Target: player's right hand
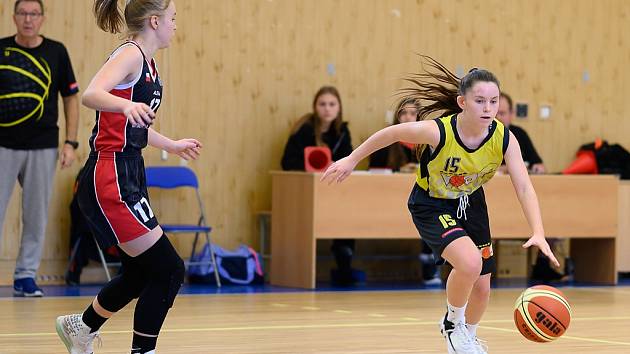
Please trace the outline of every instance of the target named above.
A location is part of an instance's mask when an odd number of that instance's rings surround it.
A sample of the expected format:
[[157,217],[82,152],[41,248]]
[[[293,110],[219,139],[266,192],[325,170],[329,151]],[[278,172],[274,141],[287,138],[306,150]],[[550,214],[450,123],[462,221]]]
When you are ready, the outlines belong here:
[[125,116],[131,123],[133,127],[137,127],[148,128],[152,124],[155,114],[153,110],[147,105],[143,103],[137,102],[133,102],[129,101],[129,104],[124,108],[123,112]]
[[549,258],[552,264],[559,268],[560,265],[555,256],[544,236],[534,234],[536,235],[531,236],[526,243],[521,246],[524,248],[528,248],[531,246],[537,246],[543,254]]
[[335,181],[339,184],[341,182],[351,174],[357,163],[352,159],[351,155],[337,161],[330,165],[321,177],[320,181],[325,181],[330,176],[329,184]]

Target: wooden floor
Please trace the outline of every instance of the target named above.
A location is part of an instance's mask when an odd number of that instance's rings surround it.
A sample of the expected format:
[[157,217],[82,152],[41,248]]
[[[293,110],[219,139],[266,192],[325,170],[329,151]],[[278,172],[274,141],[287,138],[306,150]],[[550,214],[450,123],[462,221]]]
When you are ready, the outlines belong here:
[[[166,321],[158,345],[158,353],[379,353],[445,353],[445,346],[438,330],[437,322],[444,312],[444,293],[440,291],[400,291],[396,292],[311,292],[222,295],[194,295],[180,296]],[[480,337],[487,340],[492,353],[630,353],[630,288],[624,287],[610,288],[563,288],[573,307],[573,320],[566,335],[553,343],[539,344],[528,342],[517,333],[512,322],[512,308],[519,291],[515,289],[493,290],[491,304],[479,330]],[[54,330],[54,320],[57,315],[81,311],[91,299],[86,297],[49,297],[41,299],[0,299],[0,353],[66,353]],[[102,345],[95,353],[128,353],[130,348],[132,313],[131,306],[118,314],[102,328]]]

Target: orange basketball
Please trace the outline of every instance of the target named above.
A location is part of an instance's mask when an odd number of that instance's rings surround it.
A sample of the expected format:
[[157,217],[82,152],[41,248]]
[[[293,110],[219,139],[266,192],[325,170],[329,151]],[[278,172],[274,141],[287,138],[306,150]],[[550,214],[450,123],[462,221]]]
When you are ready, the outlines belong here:
[[564,334],[570,324],[571,316],[571,308],[563,293],[554,287],[542,285],[538,285],[529,288],[522,292],[515,303],[514,320],[517,328],[524,337],[535,342],[549,342],[558,338]]

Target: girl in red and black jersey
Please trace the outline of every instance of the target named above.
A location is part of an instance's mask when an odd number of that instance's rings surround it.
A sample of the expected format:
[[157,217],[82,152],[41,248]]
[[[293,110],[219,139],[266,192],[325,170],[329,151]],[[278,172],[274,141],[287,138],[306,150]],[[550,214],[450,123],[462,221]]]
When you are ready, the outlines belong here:
[[202,145],[194,139],[171,140],[152,129],[151,125],[162,100],[162,85],[153,56],[157,50],[168,47],[175,32],[175,3],[170,0],[127,0],[124,17],[119,13],[116,0],[95,0],[94,10],[99,28],[117,34],[123,26],[127,27],[128,40],[115,50],[92,80],[82,98],[83,104],[96,110],[96,121],[90,141],[91,153],[80,179],[77,194],[80,208],[102,249],[116,244],[121,252],[123,272],[107,283],[83,314],[60,316],[57,320],[57,331],[70,353],[93,353],[92,343],[105,321],[135,298],[138,298],[134,315],[134,331],[131,353],[154,353],[158,334],[184,278],[184,264],[162,230],[149,204],[141,150],[148,145],[176,154],[185,159],[197,159]]

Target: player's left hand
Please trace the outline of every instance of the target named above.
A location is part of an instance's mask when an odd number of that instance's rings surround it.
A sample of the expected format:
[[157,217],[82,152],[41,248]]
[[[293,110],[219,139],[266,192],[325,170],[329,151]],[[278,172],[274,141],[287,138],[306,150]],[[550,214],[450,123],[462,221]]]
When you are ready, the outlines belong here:
[[61,151],[60,158],[61,168],[64,169],[70,167],[74,161],[75,161],[76,157],[75,151],[73,147],[67,144],[64,144]]
[[186,160],[195,160],[199,157],[200,153],[200,149],[202,148],[202,144],[198,140],[190,138],[185,138],[187,139],[176,140],[167,152],[175,154]]
[[551,250],[551,249],[544,236],[534,235],[524,244],[523,243],[523,248],[527,248],[531,246],[536,246],[540,249],[543,254],[547,256],[556,267],[560,267],[559,263]]

